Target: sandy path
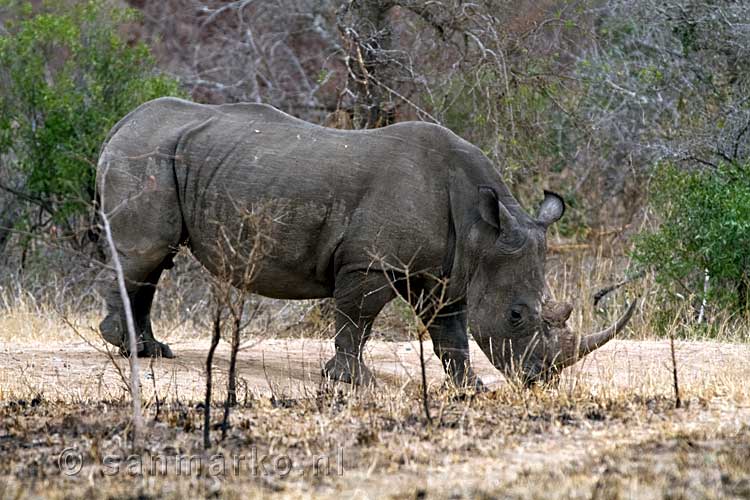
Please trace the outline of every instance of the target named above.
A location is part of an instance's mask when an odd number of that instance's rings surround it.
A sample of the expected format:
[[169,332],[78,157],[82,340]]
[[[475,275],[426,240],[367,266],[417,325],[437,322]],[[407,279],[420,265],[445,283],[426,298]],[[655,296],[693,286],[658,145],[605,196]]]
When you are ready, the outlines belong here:
[[[0,395],[25,395],[41,391],[46,395],[75,400],[114,397],[121,393],[123,385],[117,369],[107,355],[82,342],[69,343],[19,344],[0,343]],[[332,354],[333,341],[312,339],[251,339],[245,342],[238,359],[238,372],[242,380],[241,387],[260,394],[278,394],[295,397],[314,393],[320,381],[320,368]],[[671,365],[668,341],[620,341],[611,342],[567,373],[568,380],[582,377],[591,381],[615,385],[619,388],[636,387],[662,387],[669,391],[671,379]],[[681,384],[702,386],[750,378],[750,346],[707,342],[677,342],[676,349]],[[197,400],[202,397],[207,340],[189,340],[170,343],[177,356],[174,360],[144,360],[143,381],[147,393],[156,385],[159,392],[185,400]],[[410,379],[419,380],[418,342],[370,342],[368,346],[367,359],[380,384],[391,385],[402,384]],[[476,347],[472,344],[472,358],[477,372],[489,386],[506,383]],[[431,382],[438,383],[443,380],[442,368],[433,353],[431,344],[426,342],[428,376]],[[225,342],[217,350],[215,364],[220,381],[225,375],[229,351]],[[119,369],[126,373],[125,360],[115,356]],[[151,379],[151,366],[157,384]]]

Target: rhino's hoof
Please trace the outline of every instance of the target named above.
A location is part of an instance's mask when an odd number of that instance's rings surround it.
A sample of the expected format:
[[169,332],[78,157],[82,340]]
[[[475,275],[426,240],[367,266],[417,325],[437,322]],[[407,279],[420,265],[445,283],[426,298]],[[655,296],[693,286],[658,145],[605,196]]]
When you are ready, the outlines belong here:
[[452,390],[458,391],[458,395],[476,394],[490,391],[489,390],[478,376],[473,376],[467,379],[463,377],[459,378],[453,377],[448,377],[445,382],[446,387]]
[[[157,341],[147,341],[139,343],[138,357],[143,358],[159,358],[161,357],[171,359],[175,357],[168,345]],[[125,357],[129,357],[130,353],[129,349],[122,347],[120,349],[120,354]]]
[[322,376],[327,379],[351,384],[359,386],[375,386],[375,381],[374,377],[368,368],[360,361],[353,357],[349,356],[336,355],[330,360],[326,364],[322,371]]
[[447,371],[448,376],[445,381],[445,385],[457,390],[464,392],[486,392],[487,389],[481,380],[470,366],[466,366],[461,369],[456,369],[451,365]]
[[123,341],[123,334],[119,320],[116,315],[112,315],[110,314],[100,323],[99,328],[102,337],[109,343],[116,346],[122,345]]
[[478,392],[490,392],[490,389],[480,380],[482,379],[477,378],[475,385],[475,390]]
[[146,357],[157,358],[161,357],[171,359],[175,357],[169,346],[166,344],[154,340],[144,342],[143,349],[139,350],[138,355],[140,357]]
[[488,389],[479,377],[471,370],[470,370],[463,386],[466,390],[474,391],[475,393],[488,392]]

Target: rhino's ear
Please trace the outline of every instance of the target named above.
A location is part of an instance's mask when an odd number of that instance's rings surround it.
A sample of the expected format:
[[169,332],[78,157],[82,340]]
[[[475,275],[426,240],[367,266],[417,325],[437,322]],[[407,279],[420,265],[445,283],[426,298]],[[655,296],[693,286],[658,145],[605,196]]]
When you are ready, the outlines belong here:
[[478,187],[479,193],[479,201],[478,210],[483,221],[490,225],[499,231],[507,231],[515,227],[515,218],[511,215],[503,204],[499,200],[496,192],[493,187],[483,185]]
[[563,198],[555,193],[545,190],[544,193],[545,196],[539,209],[537,216],[538,221],[544,226],[547,227],[560,219],[565,211],[565,204]]

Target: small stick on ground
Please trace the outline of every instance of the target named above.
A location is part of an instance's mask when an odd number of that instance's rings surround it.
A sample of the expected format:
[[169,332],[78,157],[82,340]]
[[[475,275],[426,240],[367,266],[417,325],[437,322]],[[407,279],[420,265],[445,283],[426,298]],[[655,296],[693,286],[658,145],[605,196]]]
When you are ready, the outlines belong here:
[[677,366],[675,351],[674,336],[674,330],[670,328],[670,344],[671,354],[673,373],[673,379],[675,398],[675,408],[679,409],[682,405],[679,388]]
[[128,336],[130,372],[131,372],[130,384],[133,414],[133,448],[138,449],[142,432],[141,394],[140,387],[140,372],[139,368],[137,338],[135,331],[135,325],[129,296],[127,291],[123,269],[119,257],[113,238],[109,221],[103,209],[100,213],[114,268],[116,273],[119,290],[123,306]]
[[155,372],[153,367],[154,363],[154,359],[152,358],[149,365],[150,369],[150,373],[152,381],[153,386],[156,409],[155,410],[154,422],[159,422],[160,416],[161,402],[159,398],[158,389],[157,389]]
[[235,310],[232,334],[230,360],[228,378],[228,385],[227,394],[224,405],[224,413],[221,427],[222,431],[221,440],[225,439],[229,423],[230,407],[237,405],[236,386],[236,364],[240,343],[240,335],[242,328],[242,316],[245,300],[243,294]]
[[204,449],[210,449],[210,413],[212,385],[212,366],[214,354],[219,342],[221,335],[221,315],[222,309],[220,300],[217,296],[216,304],[216,308],[213,325],[213,329],[210,348],[208,352],[206,363],[206,385],[204,407],[204,424],[203,435]]
[[609,286],[603,288],[596,292],[593,296],[593,300],[594,306],[597,306],[600,301],[607,295],[612,292],[622,287],[631,282],[641,278],[646,274],[642,271],[638,273],[619,282]]
[[[417,335],[419,343],[419,350],[422,391],[422,400],[426,423],[431,426],[433,421],[430,411],[430,406],[427,381],[426,364],[423,345],[425,336],[429,334],[429,329],[448,306],[452,305],[454,301],[448,298],[448,279],[423,273],[421,277],[426,278],[435,283],[431,288],[422,290],[417,295],[411,286],[411,276],[410,269],[411,263],[399,263],[400,268],[390,264],[383,258],[372,252],[373,263],[378,262],[391,288],[397,296],[401,296],[417,318]],[[396,280],[400,280],[401,288],[396,285]]]
[[419,350],[420,366],[422,382],[422,400],[425,414],[428,424],[432,424],[432,419],[429,406],[426,371],[426,365],[424,353],[424,331],[420,331],[419,338]]

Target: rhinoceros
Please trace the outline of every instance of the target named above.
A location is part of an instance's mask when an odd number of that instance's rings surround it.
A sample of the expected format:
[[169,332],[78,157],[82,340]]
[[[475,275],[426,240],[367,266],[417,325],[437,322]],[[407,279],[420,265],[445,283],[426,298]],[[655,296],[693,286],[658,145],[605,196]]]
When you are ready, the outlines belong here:
[[[335,355],[323,366],[325,377],[358,385],[373,380],[361,357],[375,317],[397,294],[420,306],[422,312],[437,311],[434,302],[422,301],[442,285],[439,314],[433,314],[428,329],[436,352],[450,378],[460,385],[482,386],[470,366],[467,323],[476,342],[499,370],[514,365],[531,381],[569,355],[550,351],[556,342],[530,342],[553,330],[543,328],[542,309],[547,228],[564,214],[563,198],[547,190],[535,217],[524,211],[483,152],[442,126],[420,122],[404,122],[373,130],[345,131],[321,127],[295,118],[264,104],[202,105],[175,98],[161,98],[141,105],[116,124],[104,143],[97,168],[97,195],[102,212],[106,214],[127,283],[138,336],[138,356],[174,356],[169,347],[154,338],[149,316],[157,283],[180,246],[185,244],[208,271],[256,294],[281,299],[335,298]],[[108,314],[99,326],[104,339],[127,352],[128,344],[122,304],[114,279],[106,292]],[[241,269],[249,257],[242,247],[252,245],[261,230],[267,232],[274,245],[264,254],[251,281],[225,269]],[[241,222],[244,215],[272,201],[278,208],[267,228],[248,230]],[[235,234],[233,250],[219,255],[219,241]]]

